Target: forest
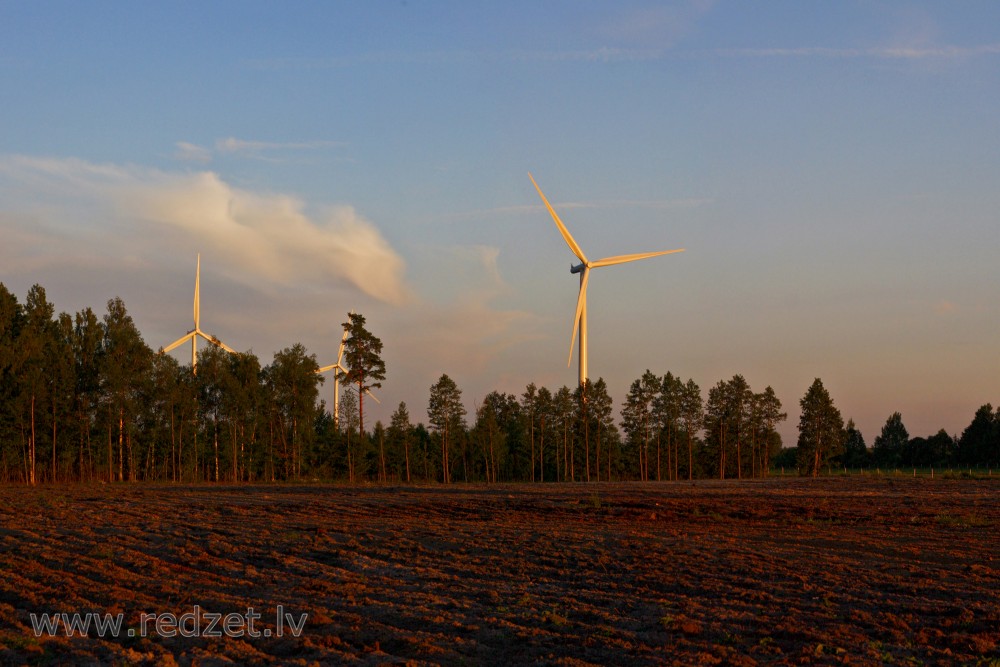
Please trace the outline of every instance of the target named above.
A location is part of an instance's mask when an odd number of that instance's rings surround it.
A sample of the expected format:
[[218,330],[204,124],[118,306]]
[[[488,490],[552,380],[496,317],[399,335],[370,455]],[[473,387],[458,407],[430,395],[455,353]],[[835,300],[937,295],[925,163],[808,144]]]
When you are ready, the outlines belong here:
[[387,426],[377,421],[370,430],[364,424],[365,395],[385,379],[380,340],[364,327],[364,316],[349,315],[346,363],[340,374],[342,392],[337,420],[318,395],[322,377],[315,356],[298,343],[277,352],[266,367],[253,353],[231,354],[211,344],[199,352],[195,369],[149,347],[119,298],[111,299],[100,317],[89,307],[73,315],[56,312],[40,284],[29,289],[23,304],[0,282],[0,483],[32,483],[69,481],[265,482],[283,480],[344,480],[352,482],[556,482],[765,477],[779,465],[814,477],[832,469],[966,466],[1000,468],[1000,410],[983,404],[961,435],[938,434],[911,438],[898,412],[891,415],[870,448],[852,420],[845,422],[819,378],[801,398],[798,442],[784,448],[776,427],[788,417],[771,386],[755,392],[741,375],[715,383],[705,396],[695,380],[646,370],[617,406],[603,379],[553,390],[530,383],[520,396],[493,391],[469,415],[458,386],[446,373],[429,388],[427,408],[398,404]]

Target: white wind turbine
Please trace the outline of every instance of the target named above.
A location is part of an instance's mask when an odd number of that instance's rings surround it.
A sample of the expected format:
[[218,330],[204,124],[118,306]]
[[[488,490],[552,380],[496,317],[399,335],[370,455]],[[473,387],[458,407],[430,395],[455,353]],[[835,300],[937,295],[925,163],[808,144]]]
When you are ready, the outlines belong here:
[[580,285],[567,366],[571,364],[574,344],[578,329],[580,335],[579,358],[579,384],[583,386],[588,377],[588,366],[587,349],[588,345],[586,293],[590,269],[630,262],[662,255],[683,252],[684,248],[680,249],[615,256],[593,261],[588,260],[580,247],[573,238],[529,172],[529,177],[569,247],[581,263],[570,268],[571,273],[580,273]]
[[[349,334],[346,327],[338,350],[337,361],[333,364],[318,368],[317,374],[321,374],[328,371],[334,370],[334,409],[333,413],[335,426],[339,426],[339,372],[347,373],[347,370],[342,364],[345,347]],[[369,390],[365,391],[376,403],[380,404],[379,399]]]
[[197,337],[201,337],[210,343],[236,355],[236,350],[232,349],[216,337],[205,334],[200,328],[200,297],[199,293],[200,273],[200,254],[199,252],[197,262],[193,312],[194,322],[194,328],[182,337],[164,348],[160,348],[162,353],[170,352],[190,339],[192,347],[192,355],[191,360],[192,371],[196,374],[197,356]]

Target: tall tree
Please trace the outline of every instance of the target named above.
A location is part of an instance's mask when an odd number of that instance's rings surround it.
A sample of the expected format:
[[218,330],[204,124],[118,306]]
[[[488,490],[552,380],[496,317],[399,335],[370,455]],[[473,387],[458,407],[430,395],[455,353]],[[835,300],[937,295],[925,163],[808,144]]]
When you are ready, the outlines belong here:
[[16,344],[23,324],[23,312],[16,296],[0,282],[0,477],[5,481],[21,474],[12,472],[20,467],[21,455],[5,444],[19,442],[20,438],[18,424],[17,404],[20,387],[18,380],[19,372],[19,364]]
[[728,382],[727,395],[730,406],[729,411],[734,437],[735,451],[736,475],[738,479],[742,479],[746,455],[750,452],[747,443],[750,430],[749,425],[753,393],[745,379],[742,375],[737,374]]
[[816,477],[827,462],[841,452],[844,438],[844,425],[840,411],[835,407],[832,399],[820,379],[816,378],[800,402],[801,411],[799,424],[798,453],[800,473]]
[[[570,453],[572,449],[572,427],[576,407],[570,389],[564,385],[553,396],[552,404],[553,412],[553,427],[558,429],[562,445],[561,457],[562,461],[562,481],[571,481],[575,479]],[[557,462],[557,478],[558,480],[559,461],[560,455],[557,450],[556,455]]]
[[451,443],[466,429],[465,416],[467,412],[461,400],[461,392],[456,383],[447,374],[443,374],[439,379],[430,389],[428,416],[430,425],[438,434],[441,439],[442,483],[451,483],[451,476],[449,451]]
[[232,473],[234,480],[247,479],[256,462],[255,457],[264,409],[264,396],[262,386],[262,369],[258,357],[251,352],[228,355],[229,370],[228,375],[229,385],[224,400],[224,409],[229,418]]
[[271,391],[272,404],[272,417],[275,421],[275,431],[283,448],[286,478],[299,478],[301,474],[303,457],[315,438],[314,426],[319,409],[318,400],[318,386],[324,379],[317,373],[318,365],[314,354],[307,354],[302,344],[296,344],[275,354],[273,362],[265,370],[264,374]]
[[91,438],[97,418],[100,398],[101,374],[101,360],[103,333],[100,321],[91,308],[87,308],[75,314],[72,344],[72,351],[75,370],[74,407],[77,423],[78,453],[78,475],[81,480],[94,474],[94,454],[91,443]]
[[917,466],[943,466],[953,461],[956,449],[955,439],[941,428],[937,433],[927,438],[923,447],[913,448],[911,464]]
[[392,414],[388,431],[389,441],[395,450],[402,449],[403,457],[403,466],[401,475],[407,483],[411,483],[411,458],[410,451],[413,438],[413,428],[405,402],[400,402],[395,412]]
[[590,482],[590,437],[592,426],[592,416],[590,406],[590,396],[593,392],[593,385],[590,380],[586,379],[583,384],[578,385],[573,392],[573,397],[576,408],[578,441],[583,444],[584,467],[583,481]]
[[643,376],[633,382],[621,408],[622,426],[628,438],[629,444],[637,451],[638,474],[641,481],[647,481],[649,477],[649,444],[653,423],[652,403],[659,390],[660,386],[659,381],[653,373],[647,369]]
[[900,465],[909,439],[909,435],[903,423],[900,412],[894,412],[887,420],[879,436],[876,437],[873,443],[873,458],[876,465],[892,468]]
[[751,426],[753,435],[752,448],[754,456],[754,463],[752,467],[755,475],[766,476],[769,470],[771,458],[782,448],[782,441],[780,435],[777,431],[777,425],[787,419],[787,413],[782,411],[782,405],[772,387],[768,385],[763,392],[753,395],[752,403],[753,409],[753,418]]
[[[545,444],[547,439],[554,452],[555,448],[551,445],[556,441],[552,430],[555,419],[554,397],[549,389],[543,386],[539,389],[535,407],[538,423],[537,433],[538,443],[539,477],[539,481],[545,482]],[[558,464],[556,460],[556,467],[558,470]]]
[[665,445],[667,460],[667,479],[677,479],[679,465],[678,460],[681,405],[684,388],[684,384],[680,378],[669,372],[661,378],[659,390],[654,397],[652,404],[653,416],[656,424],[658,441],[657,472],[657,479],[660,479],[659,446],[660,438]]
[[344,356],[343,360],[346,370],[338,370],[338,376],[341,381],[352,383],[356,386],[358,398],[359,426],[360,433],[364,435],[364,394],[372,388],[381,388],[381,381],[385,380],[385,364],[381,357],[383,345],[380,339],[367,330],[364,325],[366,321],[363,315],[351,312],[348,321],[342,324],[349,335],[344,344]]
[[845,429],[845,436],[843,452],[839,458],[840,464],[847,468],[862,468],[870,464],[870,455],[861,431],[857,428],[853,419],[849,419]]
[[971,423],[963,432],[958,441],[957,452],[958,463],[966,465],[1000,464],[1000,406],[995,415],[991,404],[987,403],[979,408],[976,412]]
[[[26,456],[26,465],[28,482],[34,485],[38,480],[37,465],[39,437],[43,431],[40,427],[41,416],[45,414],[52,397],[49,388],[49,379],[52,368],[55,333],[53,320],[54,308],[47,300],[44,288],[35,283],[27,294],[24,310],[24,322],[15,348],[19,363],[19,379],[22,389],[21,413],[28,428],[28,444]],[[55,419],[52,419],[53,433],[55,429]],[[53,452],[56,445],[52,442]]]
[[[152,360],[152,351],[145,343],[121,299],[116,297],[108,302],[108,310],[103,319],[104,336],[100,357],[101,361],[102,399],[109,420],[108,451],[109,479],[126,480],[125,462],[129,461],[128,479],[134,479],[131,451],[133,439],[133,423],[141,393],[141,383],[147,375]],[[117,442],[117,472],[115,468],[115,449],[112,438],[113,432]]]
[[340,400],[340,415],[339,424],[345,435],[345,455],[349,481],[355,482],[358,456],[360,449],[360,439],[354,436],[359,427],[357,394],[353,391],[349,391],[344,393]]
[[[607,480],[611,480],[611,445],[616,439],[617,431],[614,423],[613,408],[613,399],[608,393],[606,381],[601,377],[593,383],[588,394],[588,401],[589,411],[594,425],[595,441],[595,473],[597,481],[600,481],[602,461],[607,459]],[[602,448],[605,452],[605,456],[602,460]]]
[[716,461],[719,479],[724,479],[726,474],[730,438],[730,418],[729,411],[731,406],[728,397],[728,387],[726,381],[720,381],[709,390],[708,398],[703,411],[703,426],[706,433],[706,445]]
[[681,412],[687,448],[688,470],[688,479],[692,480],[694,476],[694,458],[693,453],[694,441],[701,430],[703,422],[703,404],[700,387],[695,383],[693,379],[689,379],[685,385],[681,398]]
[[535,482],[536,461],[535,456],[535,432],[537,420],[537,411],[538,403],[537,388],[534,382],[528,384],[521,398],[522,413],[529,425],[528,430],[529,434],[530,452],[530,481]]

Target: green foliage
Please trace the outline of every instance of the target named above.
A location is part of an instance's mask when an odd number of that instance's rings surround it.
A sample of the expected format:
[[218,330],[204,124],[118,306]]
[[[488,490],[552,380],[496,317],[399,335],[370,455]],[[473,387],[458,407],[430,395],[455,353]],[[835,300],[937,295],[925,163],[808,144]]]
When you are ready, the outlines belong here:
[[836,462],[838,466],[855,469],[867,467],[871,466],[871,455],[865,443],[863,435],[856,427],[853,419],[850,419],[845,427],[844,444],[843,452],[837,458]]
[[891,468],[898,466],[903,462],[903,455],[909,439],[909,435],[902,421],[902,415],[898,412],[894,412],[887,420],[883,427],[880,435],[875,438],[873,445],[873,461],[876,466]]
[[428,412],[429,423],[439,438],[441,445],[441,466],[442,482],[447,483],[451,482],[450,449],[466,428],[465,417],[467,413],[461,399],[461,391],[455,382],[447,374],[443,374],[439,379],[430,389]]
[[315,357],[298,344],[280,351],[266,368],[252,353],[231,354],[211,345],[200,352],[198,372],[148,348],[121,299],[111,299],[102,318],[88,308],[75,314],[57,313],[40,285],[31,287],[23,304],[0,283],[0,481],[122,480],[227,481],[325,479],[425,481],[566,481],[657,480],[763,476],[772,468],[798,466],[805,475],[826,472],[828,467],[936,468],[939,476],[969,477],[973,466],[1000,470],[1000,416],[989,403],[981,407],[958,439],[942,431],[927,437],[909,437],[898,412],[890,417],[875,444],[876,463],[852,421],[845,428],[832,399],[818,378],[803,398],[797,447],[784,450],[776,428],[788,417],[771,386],[755,393],[740,374],[713,386],[705,400],[698,384],[669,373],[658,375],[648,370],[633,382],[620,410],[624,439],[615,421],[615,404],[603,379],[570,389],[528,385],[520,397],[493,390],[481,401],[470,430],[460,389],[446,374],[432,387],[428,409],[429,428],[412,422],[407,405],[400,403],[386,428],[378,424],[370,435],[362,424],[366,388],[380,388],[385,376],[381,342],[366,329],[363,315],[350,315],[342,377],[350,386],[342,395],[340,424],[336,424],[319,399]]
[[835,407],[833,401],[821,380],[817,377],[800,402],[801,409],[799,427],[798,450],[798,461],[800,474],[815,476],[835,457],[842,452],[844,437],[844,426],[840,411]]
[[381,388],[386,372],[385,364],[381,357],[383,346],[382,341],[365,328],[365,316],[352,312],[343,326],[348,335],[344,345],[343,364],[346,370],[337,370],[338,378],[343,382],[354,385],[358,396],[359,430],[364,434],[364,407],[365,393],[373,388]]
[[971,423],[963,432],[958,442],[957,451],[957,462],[966,465],[984,464],[994,467],[1000,467],[1000,406],[994,414],[991,404],[987,403],[979,408],[975,414]]

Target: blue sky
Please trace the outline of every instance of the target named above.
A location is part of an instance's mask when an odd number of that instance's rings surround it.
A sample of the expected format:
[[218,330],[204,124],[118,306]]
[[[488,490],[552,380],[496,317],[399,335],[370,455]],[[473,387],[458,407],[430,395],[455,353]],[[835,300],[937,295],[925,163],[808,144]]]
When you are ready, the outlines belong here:
[[121,295],[151,347],[167,344],[189,330],[195,256],[202,252],[202,328],[269,363],[275,351],[299,341],[328,364],[348,309],[360,310],[384,343],[388,375],[375,416],[386,420],[400,400],[424,420],[429,386],[444,372],[456,379],[471,408],[491,389],[520,393],[529,381],[555,388],[576,379],[566,362],[577,286],[571,255],[526,177],[530,171],[590,257],[683,247],[688,252],[594,272],[589,291],[591,376],[604,376],[617,403],[645,368],[694,378],[704,389],[741,372],[756,391],[772,385],[790,413],[785,444],[794,444],[799,398],[821,376],[845,416],[856,419],[870,445],[889,413],[900,410],[911,435],[961,431],[982,402],[998,403],[1000,187],[1000,6],[995,3],[843,2],[531,2],[483,3],[410,1],[398,3],[0,3],[0,280],[22,299],[32,283],[41,283],[58,310],[72,312]]

